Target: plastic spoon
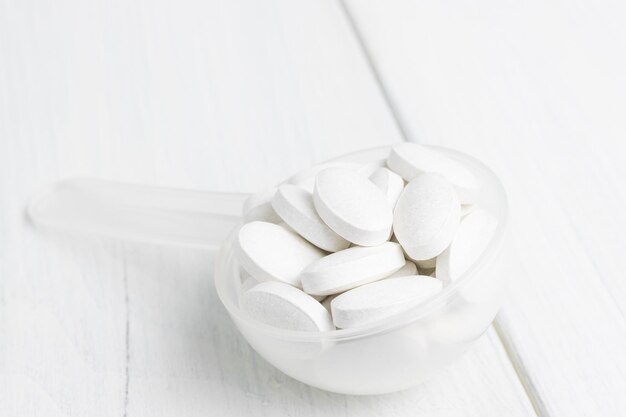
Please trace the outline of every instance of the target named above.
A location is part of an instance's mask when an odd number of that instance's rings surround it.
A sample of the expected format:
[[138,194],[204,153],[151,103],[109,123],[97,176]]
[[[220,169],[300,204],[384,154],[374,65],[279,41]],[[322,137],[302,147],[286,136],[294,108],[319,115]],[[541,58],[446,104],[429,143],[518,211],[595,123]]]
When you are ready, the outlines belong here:
[[79,178],[66,180],[55,183],[52,187],[32,200],[27,207],[28,214],[35,225],[58,229],[104,235],[124,239],[147,242],[173,244],[214,250],[218,248],[232,228],[240,221],[242,206],[249,194],[237,193],[220,193],[130,184],[104,180]]

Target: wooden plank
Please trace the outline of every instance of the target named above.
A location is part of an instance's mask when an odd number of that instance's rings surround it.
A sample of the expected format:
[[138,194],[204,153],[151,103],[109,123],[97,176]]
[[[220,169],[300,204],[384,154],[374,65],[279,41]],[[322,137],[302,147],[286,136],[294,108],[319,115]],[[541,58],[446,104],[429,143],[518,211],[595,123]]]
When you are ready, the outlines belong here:
[[105,239],[46,234],[30,229],[23,216],[23,207],[35,190],[59,178],[80,175],[175,186],[234,191],[257,190],[310,163],[359,148],[400,141],[401,136],[338,5],[330,1],[299,3],[286,1],[254,2],[148,2],[98,1],[89,3],[64,0],[50,4],[0,2],[0,340],[0,416],[270,415],[414,415],[416,411],[433,416],[521,416],[533,413],[500,342],[492,330],[460,361],[434,381],[421,388],[383,397],[348,397],[321,392],[291,380],[264,363],[238,335],[217,300],[211,283],[212,255],[184,249],[128,244]]
[[626,15],[623,2],[525,2],[523,6],[512,2],[456,3],[399,1],[385,2],[347,0],[347,4],[403,126],[411,139],[460,148],[484,160],[500,175],[508,191],[513,215],[513,237],[517,252],[517,262],[511,265],[511,297],[498,319],[498,329],[540,415],[553,416],[626,415],[626,286],[623,276],[626,260],[622,253],[626,243],[626,200],[623,188],[626,123],[623,115],[626,108],[626,56],[622,53],[626,36],[620,23]]

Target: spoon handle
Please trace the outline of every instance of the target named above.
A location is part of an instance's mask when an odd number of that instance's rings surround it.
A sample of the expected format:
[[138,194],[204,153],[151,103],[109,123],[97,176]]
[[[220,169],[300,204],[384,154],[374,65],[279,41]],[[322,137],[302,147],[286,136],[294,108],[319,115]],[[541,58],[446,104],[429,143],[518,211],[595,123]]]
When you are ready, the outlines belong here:
[[249,195],[241,193],[221,193],[129,184],[105,180],[77,178],[58,182],[42,194],[32,199],[27,208],[28,215],[35,225],[64,230],[102,235],[130,240],[157,243],[172,244],[210,249],[217,249],[230,231],[240,220],[243,203]]

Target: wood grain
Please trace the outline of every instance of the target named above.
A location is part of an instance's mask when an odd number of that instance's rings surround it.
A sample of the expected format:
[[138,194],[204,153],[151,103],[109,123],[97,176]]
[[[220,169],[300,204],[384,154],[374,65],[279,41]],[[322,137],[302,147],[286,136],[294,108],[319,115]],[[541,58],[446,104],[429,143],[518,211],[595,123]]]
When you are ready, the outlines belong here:
[[517,259],[511,266],[511,297],[498,318],[498,330],[540,416],[626,415],[626,286],[623,277],[626,261],[622,253],[626,243],[626,196],[622,182],[626,175],[626,118],[626,57],[623,53],[626,35],[620,22],[626,17],[624,3],[605,1],[575,3],[560,1],[457,3],[397,1],[385,2],[347,0],[348,6],[404,129],[412,140],[449,146],[465,150],[487,162],[502,177],[509,194]]
[[32,193],[56,179],[79,175],[163,185],[230,191],[254,191],[277,181],[305,165],[352,150],[400,141],[402,137],[339,4],[330,2],[102,1],[17,2],[0,0],[0,415],[9,416],[311,415],[532,416],[533,410],[497,336],[492,328],[469,353],[436,380],[420,388],[384,397],[349,397],[325,393],[289,379],[261,360],[237,333],[217,300],[211,281],[212,255],[184,249],[120,243],[113,240],[43,233],[29,227],[22,210]]

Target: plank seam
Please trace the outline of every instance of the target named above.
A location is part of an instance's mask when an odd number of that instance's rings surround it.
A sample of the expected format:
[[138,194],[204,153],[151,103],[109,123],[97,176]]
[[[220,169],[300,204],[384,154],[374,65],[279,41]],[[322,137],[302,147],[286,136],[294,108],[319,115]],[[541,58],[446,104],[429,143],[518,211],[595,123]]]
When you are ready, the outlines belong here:
[[124,256],[123,261],[123,282],[124,292],[125,314],[125,371],[124,394],[123,417],[128,417],[129,393],[130,378],[129,374],[130,354],[130,326],[129,319],[130,313],[129,302],[128,279],[126,260]]
[[356,41],[361,54],[363,56],[380,94],[382,95],[382,100],[386,105],[403,141],[409,141],[408,136],[399,116],[399,113],[395,107],[386,90],[383,83],[378,70],[370,54],[351,14],[344,0],[337,0],[340,9],[348,25],[350,31]]
[[[410,142],[407,134],[397,110],[386,89],[379,72],[368,49],[355,21],[352,16],[344,0],[337,0],[340,8],[354,37],[378,88],[384,102],[387,106],[403,140]],[[526,371],[521,359],[516,353],[513,347],[508,341],[505,331],[501,328],[497,319],[492,322],[496,333],[519,382],[523,389],[525,394],[532,406],[537,417],[549,417],[549,414],[544,403]]]
[[496,334],[501,343],[506,354],[527,397],[532,406],[537,417],[548,417],[550,416],[546,406],[535,386],[531,380],[529,375],[526,371],[521,358],[516,352],[509,340],[506,336],[506,332],[502,329],[497,318],[493,323]]

